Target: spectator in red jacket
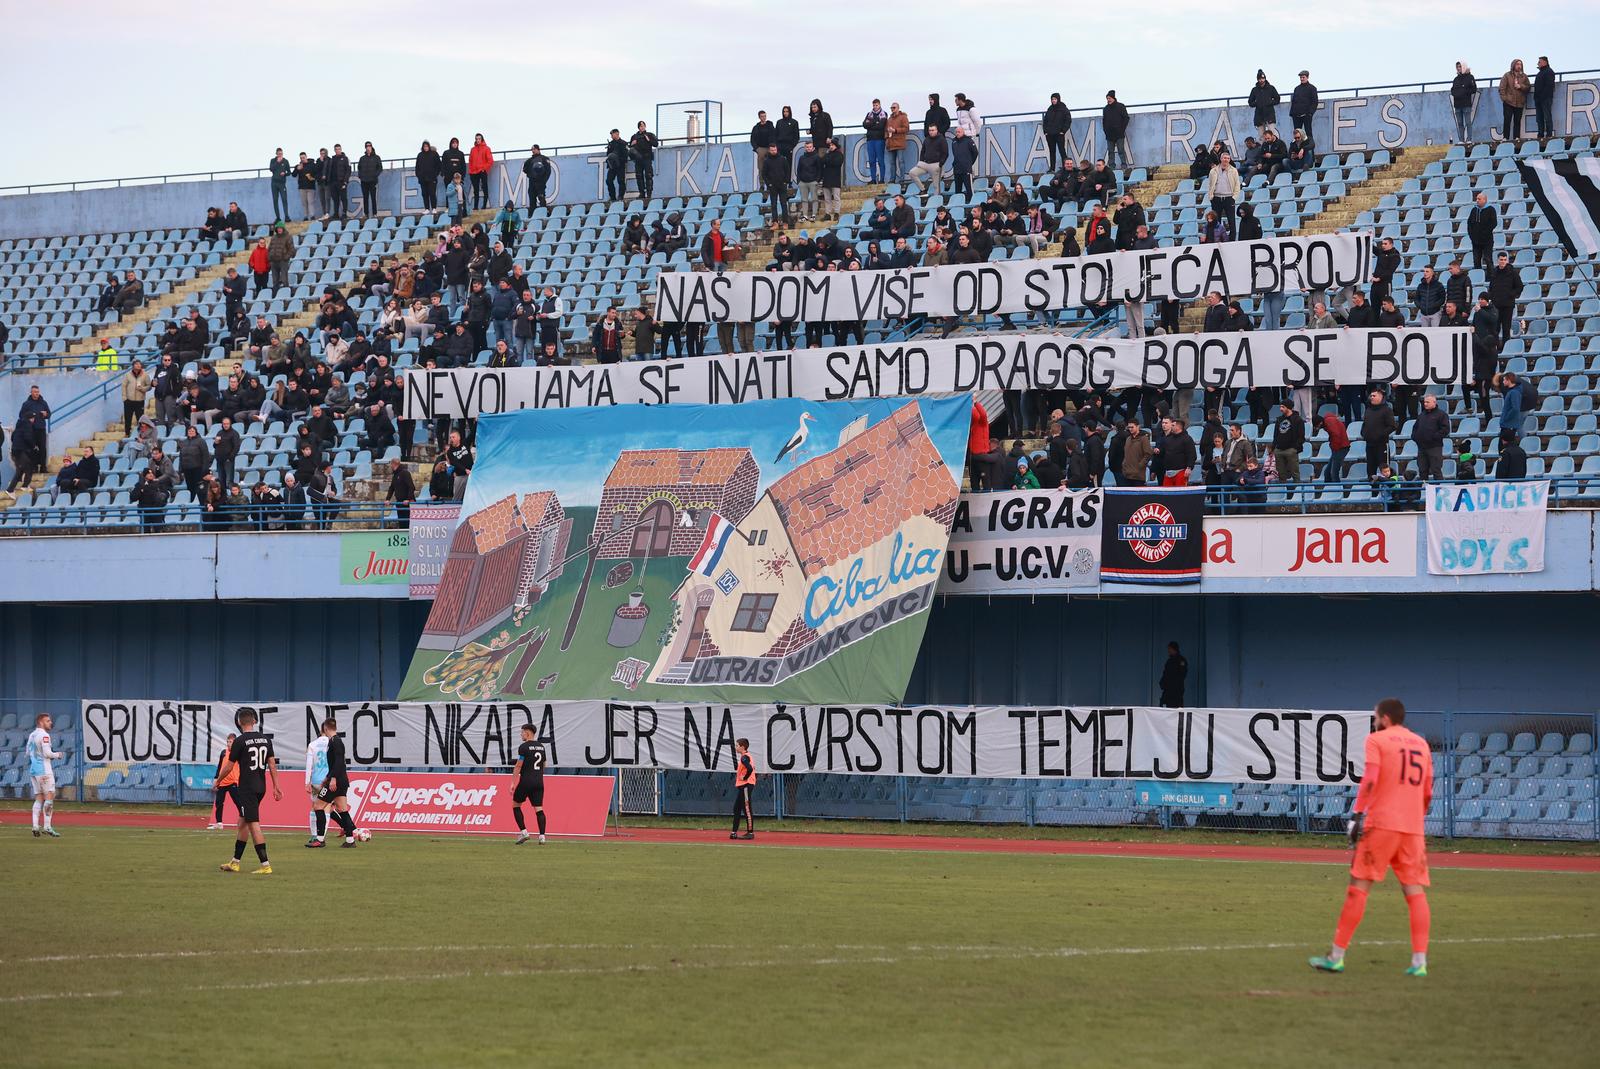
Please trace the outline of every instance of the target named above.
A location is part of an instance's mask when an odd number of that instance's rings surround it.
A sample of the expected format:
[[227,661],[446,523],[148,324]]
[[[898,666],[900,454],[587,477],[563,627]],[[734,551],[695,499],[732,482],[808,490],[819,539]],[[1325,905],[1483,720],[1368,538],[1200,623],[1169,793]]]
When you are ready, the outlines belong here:
[[479,133],[474,135],[474,142],[469,154],[468,171],[472,191],[474,211],[486,208],[488,204],[488,176],[494,162],[493,152],[487,144],[483,134]]
[[1324,472],[1323,482],[1341,482],[1344,477],[1344,461],[1349,451],[1351,443],[1345,423],[1336,413],[1331,412],[1317,417],[1316,425],[1326,432],[1331,453]]
[[983,405],[974,397],[971,408],[968,450],[969,487],[974,491],[981,489],[982,477],[979,472],[986,474],[986,465],[979,460],[990,450],[990,428],[989,417]]
[[248,259],[248,266],[254,276],[255,286],[258,291],[266,289],[268,285],[270,269],[270,262],[266,238],[259,238]]

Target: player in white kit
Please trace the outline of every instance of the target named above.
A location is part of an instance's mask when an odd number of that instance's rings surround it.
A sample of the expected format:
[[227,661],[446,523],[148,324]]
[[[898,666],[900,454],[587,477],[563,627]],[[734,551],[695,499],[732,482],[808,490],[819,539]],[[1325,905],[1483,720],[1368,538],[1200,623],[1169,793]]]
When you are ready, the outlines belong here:
[[325,836],[328,804],[320,798],[318,792],[328,775],[328,738],[320,733],[307,747],[305,762],[305,789],[310,801],[310,837],[304,846],[308,848],[321,848],[325,846]]
[[34,800],[32,815],[32,832],[34,836],[61,837],[53,828],[53,806],[56,790],[55,777],[51,761],[65,757],[63,753],[52,750],[49,732],[54,723],[49,713],[41,713],[36,718],[34,731],[27,737],[26,752]]

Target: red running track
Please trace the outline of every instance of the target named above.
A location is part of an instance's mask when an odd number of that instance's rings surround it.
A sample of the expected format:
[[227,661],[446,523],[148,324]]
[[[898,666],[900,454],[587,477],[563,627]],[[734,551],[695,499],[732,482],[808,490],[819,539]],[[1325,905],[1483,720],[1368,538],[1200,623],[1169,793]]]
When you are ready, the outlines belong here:
[[[607,837],[615,841],[652,844],[691,844],[726,843],[731,849],[758,846],[929,851],[1248,862],[1306,863],[1348,865],[1348,856],[1344,851],[1326,848],[1143,842],[1017,839],[861,833],[831,833],[762,831],[754,842],[730,842],[722,831],[676,828],[629,828]],[[1432,868],[1600,873],[1600,856],[1566,856],[1464,853],[1431,851],[1428,862]],[[91,826],[160,829],[201,829],[203,817],[172,813],[144,813],[121,812],[59,812],[54,821],[64,826]],[[27,822],[26,811],[18,811],[19,823]]]

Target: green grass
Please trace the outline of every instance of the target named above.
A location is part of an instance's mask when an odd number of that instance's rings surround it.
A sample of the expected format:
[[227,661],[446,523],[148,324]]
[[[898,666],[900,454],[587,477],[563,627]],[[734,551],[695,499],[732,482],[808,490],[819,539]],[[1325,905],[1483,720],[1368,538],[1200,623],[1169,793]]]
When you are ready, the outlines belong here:
[[1332,866],[750,847],[709,832],[704,847],[578,842],[516,848],[502,840],[386,835],[357,850],[305,851],[290,833],[273,836],[274,876],[221,875],[229,834],[66,827],[61,841],[37,841],[11,823],[0,829],[0,901],[7,903],[0,986],[7,1065],[295,1063],[447,1067],[466,1064],[1083,1065],[1481,1064],[1592,1065],[1592,1022],[1600,1003],[1600,938],[1542,938],[1600,933],[1595,876],[1436,870],[1431,977],[1407,981],[1406,913],[1392,882],[1377,889],[1344,976],[1315,975],[1303,960],[1326,947],[1345,876]]

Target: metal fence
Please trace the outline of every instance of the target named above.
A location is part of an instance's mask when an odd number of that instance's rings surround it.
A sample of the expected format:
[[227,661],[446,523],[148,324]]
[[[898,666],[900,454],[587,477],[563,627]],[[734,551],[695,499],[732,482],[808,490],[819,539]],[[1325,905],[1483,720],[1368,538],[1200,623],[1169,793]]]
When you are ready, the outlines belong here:
[[[1354,787],[1264,784],[1162,785],[1143,780],[1015,780],[778,774],[761,777],[755,793],[755,810],[760,817],[1015,824],[1031,826],[1110,826],[1317,833],[1340,833],[1354,797]],[[1414,712],[1407,725],[1429,740],[1434,762],[1434,801],[1427,820],[1428,833],[1445,837],[1600,841],[1600,778],[1596,774],[1596,740],[1600,735],[1600,714],[1583,713]],[[0,700],[0,797],[27,797],[29,786],[22,745],[39,711],[53,714],[55,746],[70,756],[56,768],[61,798],[68,800],[210,805],[212,770],[207,766],[87,764],[83,761],[77,701],[52,699],[36,701]],[[623,769],[621,808],[626,813],[731,817],[733,798],[730,775]]]
[[[256,166],[193,172],[0,186],[0,196],[9,196],[225,179],[262,179],[270,176],[266,167]],[[1319,89],[1319,99],[1324,103],[1387,91],[1399,93],[1445,91],[1454,83],[1449,79]],[[1240,107],[1248,105],[1247,95],[1193,98],[1126,104],[1133,114],[1158,113],[1202,107]],[[715,106],[715,132],[702,132],[698,138],[690,139],[686,128],[682,136],[661,136],[661,145],[690,144],[701,139],[715,143],[744,143],[750,134],[735,121],[733,129],[723,133],[721,121],[721,101],[696,101],[687,103]],[[584,155],[604,151],[603,142],[541,147],[545,155]],[[1037,119],[1039,108],[1021,112],[1009,112],[986,115],[986,123]],[[1585,79],[1600,73],[1600,69],[1588,68],[1558,72],[1557,80],[1563,82]],[[1079,117],[1093,117],[1101,106],[1097,100],[1068,104]],[[413,164],[409,156],[386,157],[383,164],[385,170],[405,170]],[[507,162],[522,159],[522,149],[493,152],[496,161]],[[1498,75],[1476,78],[1480,92],[1494,89],[1498,83]],[[862,131],[860,124],[843,122],[834,124],[838,135]],[[528,145],[531,137],[509,138],[511,144]],[[659,109],[669,105],[658,105],[657,124],[662,122]]]

